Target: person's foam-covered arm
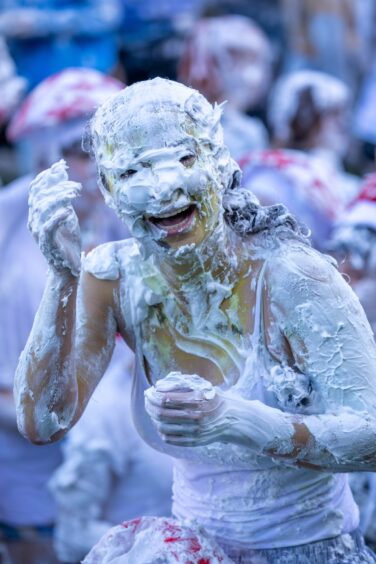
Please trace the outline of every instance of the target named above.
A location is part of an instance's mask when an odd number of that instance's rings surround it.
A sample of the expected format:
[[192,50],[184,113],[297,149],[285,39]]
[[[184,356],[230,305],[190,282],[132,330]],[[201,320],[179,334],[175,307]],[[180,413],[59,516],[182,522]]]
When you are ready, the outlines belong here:
[[58,274],[50,271],[42,300],[36,316],[30,336],[18,364],[15,380],[15,396],[19,429],[23,435],[34,443],[44,443],[61,438],[80,416],[91,394],[106,368],[111,357],[115,338],[116,324],[110,304],[112,298],[113,286],[111,282],[97,280],[89,274],[84,273],[79,286],[79,281],[68,272]]
[[273,356],[282,363],[273,367],[266,387],[275,394],[280,409],[266,406],[259,402],[227,398],[226,403],[228,423],[227,440],[250,447],[263,454],[284,459],[296,465],[341,472],[376,469],[376,348],[371,329],[357,297],[333,265],[324,257],[308,247],[297,247],[287,251],[278,258],[271,259],[266,279],[265,319],[268,326],[268,344]]
[[30,440],[39,444],[60,439],[79,417],[97,383],[103,374],[111,357],[115,339],[116,324],[113,303],[115,281],[99,280],[86,272],[80,277],[81,264],[80,253],[80,232],[77,217],[72,206],[72,200],[79,194],[79,184],[69,181],[65,161],[60,161],[38,175],[31,184],[29,195],[29,227],[49,265],[49,272],[45,289],[26,347],[20,357],[15,378],[15,396],[19,429]]
[[[293,457],[298,461],[337,471],[371,470],[376,468],[376,347],[370,326],[356,296],[337,270],[323,257],[309,248],[290,252],[269,268],[269,297],[272,326],[278,326],[287,341],[292,354],[297,385],[303,374],[306,380],[307,392],[304,402],[307,415],[293,415],[289,417],[295,428]],[[271,328],[270,341],[274,340]]]

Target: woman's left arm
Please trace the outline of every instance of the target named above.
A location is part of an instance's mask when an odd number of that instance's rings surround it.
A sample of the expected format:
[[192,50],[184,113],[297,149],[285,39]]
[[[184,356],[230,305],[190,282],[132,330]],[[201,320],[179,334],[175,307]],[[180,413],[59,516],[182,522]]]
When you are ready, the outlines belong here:
[[372,331],[357,297],[337,270],[326,257],[309,248],[293,248],[269,268],[267,279],[267,294],[266,305],[270,318],[268,337],[270,347],[276,339],[275,326],[281,332],[291,352],[292,367],[298,379],[302,374],[307,380],[310,393],[306,398],[307,403],[312,402],[311,415],[288,415],[295,429],[293,440],[294,448],[290,455],[299,464],[310,465],[335,471],[376,470],[376,347]]

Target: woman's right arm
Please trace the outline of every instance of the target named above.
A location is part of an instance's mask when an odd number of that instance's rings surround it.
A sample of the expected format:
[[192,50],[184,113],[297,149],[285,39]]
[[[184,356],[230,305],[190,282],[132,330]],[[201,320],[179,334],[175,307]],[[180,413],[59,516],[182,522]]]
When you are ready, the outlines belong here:
[[60,162],[38,176],[31,186],[29,203],[30,207],[29,226],[50,266],[45,290],[27,343],[18,363],[15,380],[15,396],[18,425],[22,434],[34,443],[46,443],[60,439],[79,418],[96,385],[105,371],[112,354],[117,324],[115,317],[114,296],[116,292],[117,281],[98,280],[88,273],[83,273],[79,278],[80,262],[80,238],[78,222],[71,204],[72,199],[77,196],[80,187],[68,180],[64,163]]

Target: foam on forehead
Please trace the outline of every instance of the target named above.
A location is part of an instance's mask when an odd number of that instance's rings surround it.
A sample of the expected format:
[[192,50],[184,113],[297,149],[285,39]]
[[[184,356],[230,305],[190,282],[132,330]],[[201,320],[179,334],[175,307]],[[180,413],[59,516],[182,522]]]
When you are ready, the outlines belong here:
[[163,146],[176,144],[181,140],[188,137],[192,137],[201,142],[209,142],[214,148],[223,146],[223,135],[220,123],[221,109],[218,105],[213,106],[197,91],[176,82],[159,78],[133,84],[112,97],[98,109],[92,121],[91,129],[96,157],[101,161],[111,156],[118,147],[127,152],[135,153],[156,144]]
[[193,34],[203,41],[207,51],[220,55],[222,49],[231,49],[248,50],[263,56],[267,59],[271,59],[271,51],[268,39],[262,30],[254,21],[247,17],[233,14],[235,15],[229,15],[204,19],[196,26]]

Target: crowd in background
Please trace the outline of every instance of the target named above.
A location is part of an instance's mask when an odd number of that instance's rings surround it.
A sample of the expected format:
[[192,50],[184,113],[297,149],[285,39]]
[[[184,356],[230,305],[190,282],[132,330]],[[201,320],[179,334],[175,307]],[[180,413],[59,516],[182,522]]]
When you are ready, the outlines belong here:
[[[84,143],[86,123],[100,103],[127,84],[157,76],[178,80],[201,91],[210,102],[221,107],[225,141],[243,171],[243,186],[254,192],[264,205],[284,202],[311,233],[313,246],[334,256],[358,295],[372,325],[376,329],[376,170],[376,4],[371,0],[78,0],[0,0],[0,564],[78,563],[110,525],[141,515],[170,515],[171,468],[169,460],[143,444],[132,427],[129,406],[133,354],[119,342],[113,360],[84,417],[63,442],[43,448],[30,445],[17,432],[11,389],[17,360],[25,344],[44,287],[46,264],[27,230],[27,190],[33,176],[62,158],[68,163],[70,179],[83,183],[83,193],[76,203],[85,252],[102,242],[127,237],[128,233],[104,203],[97,186],[95,166]],[[361,508],[361,525],[371,546],[376,544],[376,481],[371,473],[352,477],[353,489]]]

